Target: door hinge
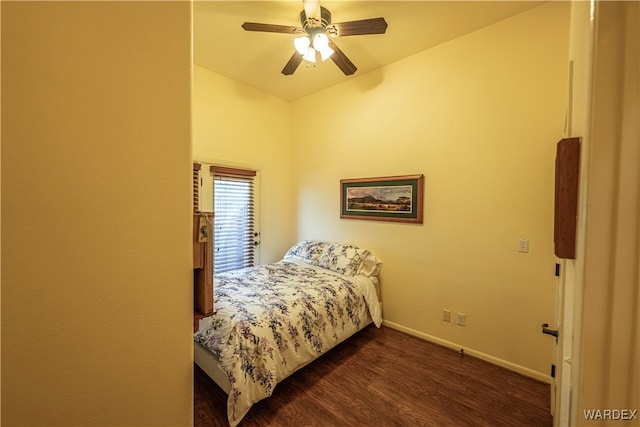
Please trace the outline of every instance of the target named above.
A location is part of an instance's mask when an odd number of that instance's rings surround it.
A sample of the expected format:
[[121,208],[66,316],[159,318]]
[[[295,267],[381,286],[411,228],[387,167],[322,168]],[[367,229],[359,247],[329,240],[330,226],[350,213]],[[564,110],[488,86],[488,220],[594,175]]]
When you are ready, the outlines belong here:
[[555,378],[555,374],[556,368],[555,364],[552,364],[551,367],[551,378]]
[[555,266],[555,275],[556,277],[560,277],[560,268],[561,268],[559,263],[556,263]]

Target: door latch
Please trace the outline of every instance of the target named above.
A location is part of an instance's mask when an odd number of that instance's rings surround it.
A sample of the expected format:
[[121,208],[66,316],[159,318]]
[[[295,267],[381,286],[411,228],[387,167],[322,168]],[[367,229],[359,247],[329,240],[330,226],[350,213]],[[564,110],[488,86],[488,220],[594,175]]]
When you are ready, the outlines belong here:
[[542,325],[542,333],[554,336],[556,339],[556,344],[558,341],[559,331],[556,329],[549,329],[549,324],[545,323],[543,324]]

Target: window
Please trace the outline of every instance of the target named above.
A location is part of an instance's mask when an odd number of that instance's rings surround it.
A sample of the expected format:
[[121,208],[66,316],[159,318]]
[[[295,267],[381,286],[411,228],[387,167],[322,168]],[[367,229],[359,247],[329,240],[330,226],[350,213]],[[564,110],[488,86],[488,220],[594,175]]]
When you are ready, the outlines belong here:
[[214,182],[214,271],[218,273],[241,268],[254,266],[254,179],[257,172],[250,170],[211,166]]

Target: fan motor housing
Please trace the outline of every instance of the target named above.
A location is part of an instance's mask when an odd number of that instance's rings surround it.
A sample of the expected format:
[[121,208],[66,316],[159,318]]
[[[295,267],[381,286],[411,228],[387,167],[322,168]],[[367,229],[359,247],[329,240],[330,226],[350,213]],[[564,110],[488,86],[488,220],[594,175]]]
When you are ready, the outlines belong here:
[[309,30],[319,29],[319,28],[323,30],[331,24],[331,12],[327,9],[321,6],[320,8],[321,14],[321,18],[319,22],[316,18],[307,18],[305,11],[303,9],[300,15],[301,25],[306,32],[309,32]]

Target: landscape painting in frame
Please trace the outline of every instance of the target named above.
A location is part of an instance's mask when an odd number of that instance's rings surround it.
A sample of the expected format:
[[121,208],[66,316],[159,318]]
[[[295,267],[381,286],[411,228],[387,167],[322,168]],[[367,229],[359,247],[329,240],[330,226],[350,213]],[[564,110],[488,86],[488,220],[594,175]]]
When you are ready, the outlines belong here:
[[423,223],[423,175],[400,176],[354,179],[341,179],[341,218],[418,223]]

